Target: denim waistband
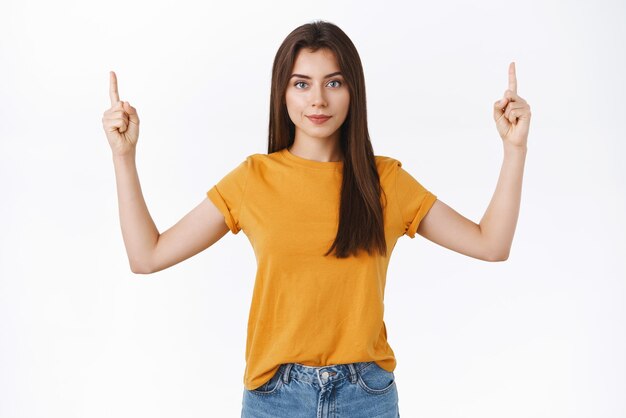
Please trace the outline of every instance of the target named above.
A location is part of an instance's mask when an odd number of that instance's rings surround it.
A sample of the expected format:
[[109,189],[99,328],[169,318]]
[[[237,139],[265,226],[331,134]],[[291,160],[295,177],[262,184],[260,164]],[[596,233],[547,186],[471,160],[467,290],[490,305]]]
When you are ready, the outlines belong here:
[[357,373],[374,363],[374,361],[360,362],[322,366],[309,366],[298,363],[285,363],[280,366],[277,373],[281,373],[281,377],[284,383],[288,383],[290,378],[300,381],[323,386],[331,381],[335,382],[349,377],[351,383],[356,383],[357,379]]

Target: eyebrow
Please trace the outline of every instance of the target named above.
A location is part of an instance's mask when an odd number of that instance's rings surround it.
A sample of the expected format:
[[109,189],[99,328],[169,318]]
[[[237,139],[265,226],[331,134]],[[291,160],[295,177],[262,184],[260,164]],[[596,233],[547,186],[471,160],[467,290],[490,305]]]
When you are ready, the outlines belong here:
[[[311,79],[311,77],[306,75],[298,74],[292,74],[290,78],[290,79],[294,77],[302,78],[307,79]],[[341,72],[339,71],[327,75],[323,78],[329,78],[337,75],[341,75],[343,76]]]

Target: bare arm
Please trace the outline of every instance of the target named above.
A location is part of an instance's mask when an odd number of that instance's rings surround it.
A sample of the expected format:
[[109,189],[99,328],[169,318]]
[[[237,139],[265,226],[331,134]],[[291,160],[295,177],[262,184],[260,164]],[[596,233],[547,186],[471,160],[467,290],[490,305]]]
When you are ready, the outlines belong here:
[[229,229],[221,212],[209,199],[205,199],[168,230],[160,235],[155,246],[149,256],[145,272],[152,273],[160,271],[176,264],[191,257],[208,248],[228,233]]
[[422,220],[417,230],[418,234],[444,247],[471,257],[487,261],[505,261],[509,255],[519,213],[520,205],[523,173],[526,149],[505,149],[505,154],[503,163],[495,192],[481,222],[477,224],[463,216],[441,201],[437,200]]
[[431,208],[421,221],[416,232],[425,238],[446,248],[464,255],[474,258],[486,261],[497,261],[482,233],[479,225],[455,211],[455,210],[437,198]]
[[185,216],[175,225],[164,233],[160,234],[151,218],[142,193],[135,162],[136,146],[138,139],[140,122],[136,109],[127,102],[120,101],[116,73],[110,71],[110,92],[111,108],[104,112],[102,120],[105,132],[113,153],[121,229],[131,269],[135,273],[150,273],[162,270],[188,258],[207,248],[224,236],[229,229],[223,216],[211,201],[207,198]]
[[226,234],[229,229],[222,214],[210,200],[206,198],[168,230],[160,235],[150,215],[141,191],[134,158],[129,157],[125,158],[114,157],[118,194],[120,220],[123,236],[132,272],[146,274],[160,271],[176,264],[195,255],[211,246]]
[[466,255],[488,261],[503,261],[508,259],[519,214],[524,167],[527,150],[527,141],[531,116],[530,105],[517,94],[517,80],[514,61],[509,64],[509,85],[502,99],[494,103],[493,116],[504,147],[504,158],[495,192],[479,225],[464,217],[442,202],[436,201],[419,225],[417,232],[424,237],[445,247]]
[[135,152],[124,155],[113,155],[113,159],[115,170],[120,221],[123,238],[126,249],[131,270],[136,273],[147,272],[148,261],[159,237],[159,233],[150,215],[142,193],[135,162]]
[[527,149],[522,148],[505,147],[504,158],[495,192],[487,209],[480,222],[480,229],[490,251],[497,260],[506,260],[509,256],[520,210],[520,206],[523,174]]

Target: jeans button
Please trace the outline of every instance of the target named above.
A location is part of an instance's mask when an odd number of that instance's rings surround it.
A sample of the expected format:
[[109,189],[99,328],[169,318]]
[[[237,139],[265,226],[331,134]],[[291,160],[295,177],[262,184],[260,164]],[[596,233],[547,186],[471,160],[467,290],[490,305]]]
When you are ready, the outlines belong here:
[[329,375],[330,374],[326,371],[324,371],[321,375],[323,379],[327,379]]

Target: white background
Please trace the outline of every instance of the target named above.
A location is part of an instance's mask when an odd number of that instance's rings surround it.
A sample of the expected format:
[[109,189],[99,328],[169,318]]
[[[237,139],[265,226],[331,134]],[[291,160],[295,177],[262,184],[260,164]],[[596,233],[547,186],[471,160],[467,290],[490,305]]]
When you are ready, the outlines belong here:
[[486,263],[445,249],[417,235],[399,239],[388,272],[385,312],[389,341],[396,354],[400,414],[404,417],[455,418],[481,417],[626,417],[626,312],[625,143],[626,5],[622,2],[488,1],[470,2],[280,2],[38,1],[4,0],[0,8],[0,238],[0,414],[1,418],[112,417],[239,417],[243,390],[245,335],[256,263],[247,237],[229,233],[207,251],[157,274],[139,275],[131,273],[120,229],[113,162],[100,118],[109,105],[109,69],[118,74],[120,98],[137,108],[142,125],[136,159],[145,200],[161,233],[199,203],[213,184],[250,154],[266,152],[271,66],[279,43],[297,26],[320,18],[338,24],[356,44],[365,70],[370,133],[376,154],[392,156],[438,198],[478,223],[494,192],[503,157],[502,142],[494,126],[492,105],[506,90],[508,63],[516,61],[519,95],[529,102],[532,113],[520,214],[510,258],[504,263]]

